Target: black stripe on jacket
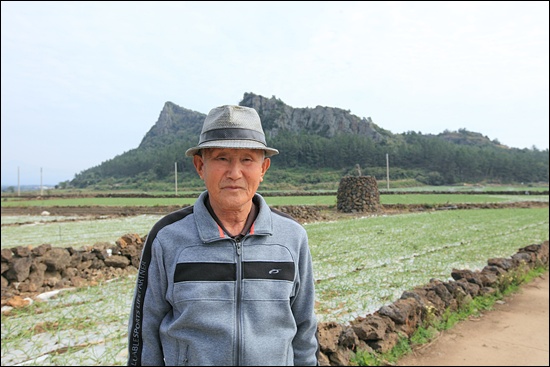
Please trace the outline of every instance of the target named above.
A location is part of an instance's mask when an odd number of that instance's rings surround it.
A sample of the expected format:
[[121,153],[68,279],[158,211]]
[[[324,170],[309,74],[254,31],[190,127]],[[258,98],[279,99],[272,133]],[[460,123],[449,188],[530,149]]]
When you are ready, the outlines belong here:
[[188,206],[165,216],[158,221],[149,232],[141,255],[140,266],[138,271],[135,298],[133,304],[130,333],[129,338],[129,347],[128,366],[141,366],[141,357],[143,345],[142,334],[142,324],[144,299],[148,283],[148,272],[152,257],[151,253],[152,243],[158,232],[163,228],[171,224],[180,220],[193,213],[193,206]]
[[[190,262],[188,263],[178,263],[174,275],[174,283],[188,281],[236,281],[236,264],[232,263],[198,262]],[[293,262],[283,262],[245,261],[243,264],[243,279],[256,279],[293,281],[295,274]]]

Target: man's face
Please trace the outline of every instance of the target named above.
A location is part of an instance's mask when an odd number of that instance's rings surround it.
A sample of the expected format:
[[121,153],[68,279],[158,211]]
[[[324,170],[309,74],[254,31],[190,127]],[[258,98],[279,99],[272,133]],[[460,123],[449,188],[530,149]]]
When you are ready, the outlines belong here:
[[232,211],[250,208],[252,198],[263,180],[263,177],[270,165],[270,158],[264,158],[264,152],[261,150],[249,149],[241,149],[211,148],[202,150],[202,156],[194,155],[194,164],[198,174],[205,183],[206,188],[209,193],[210,202],[214,210],[223,210]]

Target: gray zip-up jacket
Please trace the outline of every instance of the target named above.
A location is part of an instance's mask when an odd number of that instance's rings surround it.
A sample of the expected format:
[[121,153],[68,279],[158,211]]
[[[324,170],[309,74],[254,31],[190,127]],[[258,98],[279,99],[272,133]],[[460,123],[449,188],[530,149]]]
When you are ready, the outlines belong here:
[[148,235],[142,253],[132,305],[128,329],[129,350],[128,365],[208,365],[212,366],[233,365],[317,365],[318,342],[316,317],[314,313],[315,294],[312,261],[305,229],[298,223],[284,214],[270,208],[258,193],[254,198],[259,205],[258,215],[249,233],[239,241],[227,236],[209,213],[204,203],[207,191],[200,195],[195,204],[167,215],[155,224]]

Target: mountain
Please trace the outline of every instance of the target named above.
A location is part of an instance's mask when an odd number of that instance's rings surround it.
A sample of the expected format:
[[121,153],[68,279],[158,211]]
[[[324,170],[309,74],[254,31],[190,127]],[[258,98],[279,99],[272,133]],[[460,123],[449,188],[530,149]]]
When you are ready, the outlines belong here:
[[[480,133],[461,130],[425,135],[412,131],[401,134],[394,134],[374,123],[370,117],[359,117],[341,108],[317,106],[313,108],[293,108],[274,96],[270,98],[245,92],[240,105],[256,109],[260,116],[268,144],[285,153],[273,157],[274,169],[288,170],[296,168],[313,171],[314,181],[327,179],[317,172],[321,169],[337,170],[343,175],[353,172],[355,166],[367,167],[363,174],[385,176],[386,156],[391,155],[394,168],[399,169],[399,178],[411,178],[432,184],[451,184],[457,182],[476,182],[486,180],[502,182],[523,182],[548,181],[548,150],[542,152],[535,150],[510,148],[488,138]],[[138,147],[80,173],[71,181],[71,185],[79,187],[102,184],[119,185],[153,185],[152,181],[173,181],[174,161],[179,172],[194,172],[192,161],[184,156],[183,152],[197,143],[206,114],[181,107],[172,102],[166,102],[157,121],[145,135]]]
[[[245,93],[243,99],[239,105],[256,109],[261,119],[266,138],[275,138],[280,131],[288,131],[292,133],[305,133],[330,138],[339,133],[351,133],[371,138],[376,142],[386,141],[393,136],[390,132],[385,130],[373,123],[371,118],[361,118],[344,109],[318,106],[314,108],[294,108],[274,97],[268,98],[252,93]],[[138,148],[146,148],[169,144],[180,139],[191,140],[193,145],[197,142],[206,114],[182,108],[171,102],[166,102],[155,125],[147,132]]]
[[203,122],[206,116],[205,114],[183,108],[171,102],[166,102],[159,116],[158,120],[146,134],[142,140],[138,148],[144,149],[157,147],[170,144],[182,140],[190,140],[196,143],[201,131]]

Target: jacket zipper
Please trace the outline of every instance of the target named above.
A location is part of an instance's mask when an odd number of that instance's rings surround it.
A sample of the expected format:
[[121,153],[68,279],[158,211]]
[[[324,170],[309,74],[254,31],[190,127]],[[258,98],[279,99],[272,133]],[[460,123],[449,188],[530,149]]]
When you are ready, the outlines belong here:
[[188,361],[188,357],[189,345],[186,345],[185,348],[185,352],[183,358],[182,364],[183,366],[187,366]]
[[237,259],[237,263],[236,302],[236,362],[235,366],[240,366],[242,356],[241,333],[242,326],[241,303],[241,295],[242,289],[241,285],[242,279],[242,239],[237,239],[235,240]]

